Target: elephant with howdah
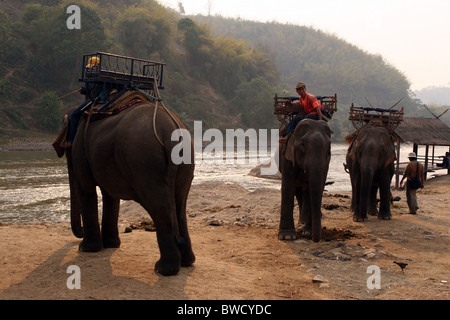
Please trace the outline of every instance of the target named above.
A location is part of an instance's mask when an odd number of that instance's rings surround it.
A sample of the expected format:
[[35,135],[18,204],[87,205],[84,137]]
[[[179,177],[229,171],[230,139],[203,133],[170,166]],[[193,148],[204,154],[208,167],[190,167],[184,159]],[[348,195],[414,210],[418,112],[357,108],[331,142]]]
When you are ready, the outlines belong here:
[[[350,143],[346,158],[346,170],[349,172],[352,186],[352,200],[353,220],[357,222],[367,221],[367,214],[374,215],[378,215],[378,219],[387,220],[391,219],[390,204],[391,195],[390,190],[390,185],[394,172],[394,162],[396,158],[394,144],[388,129],[368,124],[346,138],[346,142]],[[377,197],[378,189],[380,194],[380,208],[378,213],[377,209]]]
[[[80,121],[72,148],[67,149],[66,155],[68,165],[71,200],[71,219],[73,234],[83,239],[79,247],[81,251],[96,252],[106,248],[118,248],[120,244],[118,229],[118,220],[120,199],[137,201],[149,213],[155,224],[160,253],[160,258],[154,270],[164,275],[173,275],[178,273],[181,266],[191,266],[195,260],[187,227],[186,210],[186,202],[193,177],[194,168],[193,149],[190,163],[174,164],[171,158],[172,149],[180,142],[171,141],[171,135],[178,127],[174,119],[181,125],[181,121],[176,116],[159,107],[155,121],[154,116],[155,104],[148,101],[143,101],[117,114],[98,121],[90,121],[86,127],[86,118]],[[103,211],[101,229],[99,224],[96,186],[100,187],[103,203]],[[161,142],[157,141],[153,125]]]
[[282,174],[282,198],[280,223],[278,237],[281,240],[293,240],[297,238],[297,231],[294,224],[293,212],[294,206],[294,198],[296,196],[300,210],[299,227],[302,222],[304,225],[303,232],[307,235],[311,235],[314,242],[319,242],[321,238],[321,218],[322,214],[321,210],[322,198],[327,176],[331,154],[331,131],[328,125],[325,121],[319,120],[304,119],[297,126],[286,142],[285,151],[280,153],[280,170]]

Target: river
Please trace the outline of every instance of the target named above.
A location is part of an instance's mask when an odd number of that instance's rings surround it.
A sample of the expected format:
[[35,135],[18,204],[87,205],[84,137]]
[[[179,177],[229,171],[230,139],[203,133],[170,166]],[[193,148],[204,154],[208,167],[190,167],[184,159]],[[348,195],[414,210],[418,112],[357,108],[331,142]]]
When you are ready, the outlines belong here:
[[[0,223],[62,222],[68,222],[70,208],[68,179],[65,158],[59,159],[53,151],[14,151],[12,152],[0,152]],[[260,162],[267,162],[269,158],[259,158],[254,153],[250,152],[245,156],[246,164],[239,164],[235,163],[227,164],[222,160],[204,162],[197,154],[195,176],[193,184],[197,184],[208,181],[216,181],[239,184],[249,190],[253,190],[257,188],[267,188],[280,189],[280,180],[266,179],[249,176],[248,172]],[[332,156],[327,180],[335,182],[326,188],[329,192],[350,191],[350,180],[342,165],[345,161],[345,156],[348,146],[344,144],[332,144]],[[401,156],[401,162],[407,161],[406,157],[413,147],[409,145],[402,145]],[[448,148],[436,148],[436,155],[445,154]]]

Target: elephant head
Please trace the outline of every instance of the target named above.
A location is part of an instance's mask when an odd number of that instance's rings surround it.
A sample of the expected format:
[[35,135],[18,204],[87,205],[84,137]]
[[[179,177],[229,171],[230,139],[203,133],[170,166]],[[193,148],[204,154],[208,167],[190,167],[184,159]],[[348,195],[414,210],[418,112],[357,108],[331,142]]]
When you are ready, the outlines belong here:
[[292,208],[290,204],[293,200],[295,194],[299,202],[300,210],[300,221],[305,224],[305,232],[311,232],[313,241],[318,242],[321,236],[321,210],[322,196],[324,189],[331,156],[331,136],[332,132],[326,122],[314,120],[306,119],[299,123],[287,142],[284,158],[282,156],[282,206],[279,239],[288,239],[293,237],[292,231],[293,227]]
[[374,126],[369,124],[363,127],[358,131],[349,136],[346,140],[351,143],[347,153],[347,167],[350,174],[352,185],[352,206],[355,221],[363,221],[367,220],[367,213],[377,215],[377,203],[376,199],[378,188],[380,191],[380,206],[379,219],[391,219],[389,203],[390,197],[390,184],[394,171],[394,162],[396,158],[394,146],[390,133],[386,128]]

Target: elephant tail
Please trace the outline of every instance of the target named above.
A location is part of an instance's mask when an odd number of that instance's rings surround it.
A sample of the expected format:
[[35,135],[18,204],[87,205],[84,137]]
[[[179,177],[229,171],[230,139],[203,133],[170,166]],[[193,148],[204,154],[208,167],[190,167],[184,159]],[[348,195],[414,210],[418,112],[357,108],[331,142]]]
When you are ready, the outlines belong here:
[[76,237],[81,239],[84,238],[84,230],[81,224],[81,215],[78,215],[76,219],[73,215],[72,213],[71,215],[71,226],[72,232],[74,235]]

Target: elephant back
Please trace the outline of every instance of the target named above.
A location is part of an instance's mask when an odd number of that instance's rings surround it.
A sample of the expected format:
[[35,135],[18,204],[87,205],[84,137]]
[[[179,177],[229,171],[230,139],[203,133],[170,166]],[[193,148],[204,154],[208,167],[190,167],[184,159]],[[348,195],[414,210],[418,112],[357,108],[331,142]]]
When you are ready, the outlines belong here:
[[[143,102],[147,102],[153,105],[155,104],[147,95],[140,91],[132,90],[128,90],[119,96],[114,95],[114,94],[109,97],[110,102],[115,98],[114,102],[106,104],[98,104],[93,107],[92,110],[86,110],[83,115],[86,120],[90,116],[90,121],[94,121],[101,120],[106,118],[117,114],[133,106],[138,103]],[[117,95],[120,93],[116,93]]]

